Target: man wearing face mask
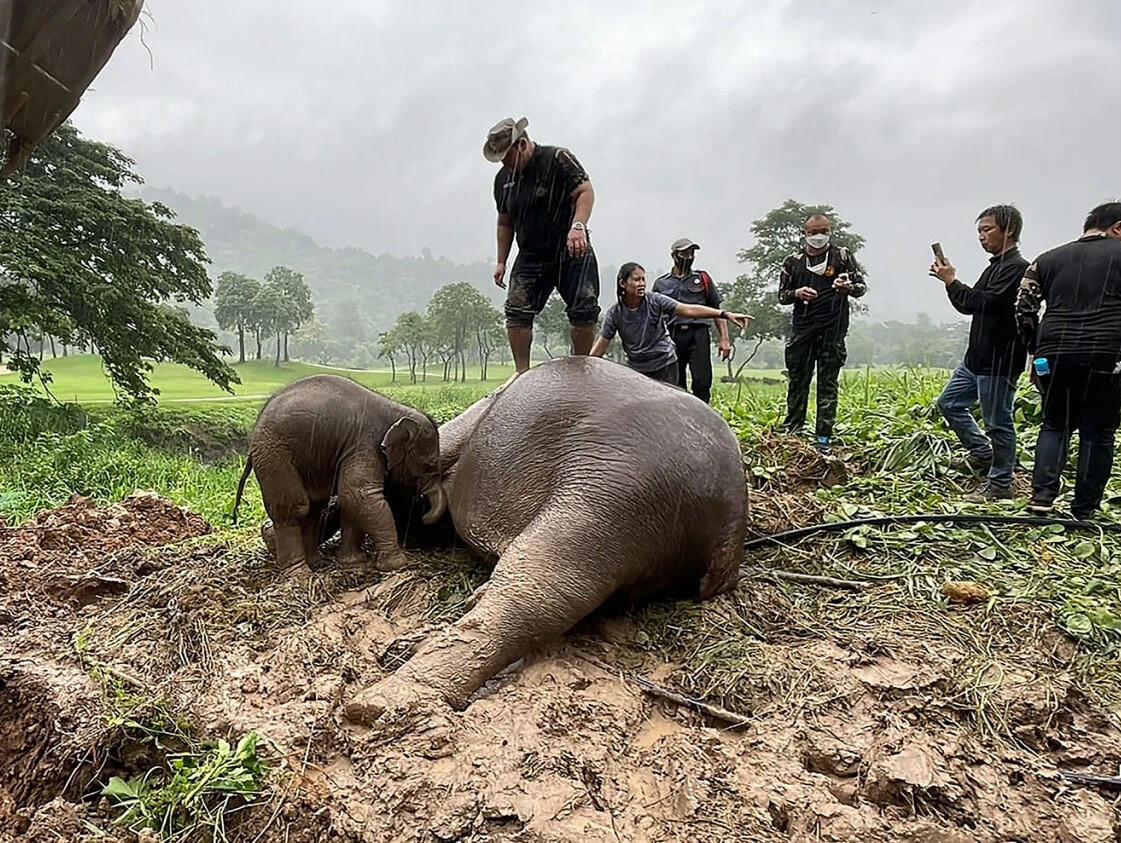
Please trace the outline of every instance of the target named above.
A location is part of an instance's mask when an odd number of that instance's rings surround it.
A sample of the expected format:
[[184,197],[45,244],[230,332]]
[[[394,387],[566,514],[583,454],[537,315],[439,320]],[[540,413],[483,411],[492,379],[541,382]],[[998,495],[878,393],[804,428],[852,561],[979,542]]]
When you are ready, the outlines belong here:
[[497,210],[497,260],[493,282],[505,289],[506,262],[516,238],[518,249],[505,304],[507,334],[518,374],[529,369],[535,316],[541,312],[555,288],[566,304],[573,354],[587,355],[593,346],[600,309],[598,263],[589,241],[587,225],[595,198],[590,178],[578,160],[564,147],[535,144],[526,133],[527,118],[516,121],[508,117],[492,127],[482,148],[485,159],[502,165],[494,180],[493,194]]
[[863,270],[846,248],[830,244],[832,223],[824,214],[813,213],[804,220],[804,248],[786,259],[781,267],[778,295],[779,304],[793,306],[792,328],[785,350],[788,384],[786,430],[798,434],[805,426],[808,409],[809,390],[816,368],[817,380],[816,442],[820,452],[829,453],[836,416],[839,374],[848,356],[845,341],[849,324],[849,297],[862,297],[867,290]]
[[[678,364],[678,384],[682,390],[687,387],[687,374],[692,373],[692,393],[706,403],[710,403],[713,378],[709,326],[709,319],[672,315],[666,321],[676,348]],[[680,238],[671,245],[672,270],[655,281],[653,290],[684,304],[707,306],[719,310],[722,300],[719,290],[706,271],[693,269],[695,252],[701,247],[689,238]],[[715,322],[718,334],[718,352],[723,360],[730,356],[731,350],[726,319],[710,320]]]

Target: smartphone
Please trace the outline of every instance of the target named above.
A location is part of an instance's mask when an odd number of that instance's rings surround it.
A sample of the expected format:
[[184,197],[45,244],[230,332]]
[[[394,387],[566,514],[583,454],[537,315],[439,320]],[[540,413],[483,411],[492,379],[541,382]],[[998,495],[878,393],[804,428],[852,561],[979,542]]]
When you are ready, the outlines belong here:
[[934,242],[931,246],[933,252],[938,262],[944,264],[948,263],[943,252],[940,242]]

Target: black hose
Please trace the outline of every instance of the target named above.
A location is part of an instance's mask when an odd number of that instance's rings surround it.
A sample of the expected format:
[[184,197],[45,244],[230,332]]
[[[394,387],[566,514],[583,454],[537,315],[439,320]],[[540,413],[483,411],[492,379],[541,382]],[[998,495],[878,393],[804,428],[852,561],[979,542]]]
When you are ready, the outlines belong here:
[[1074,529],[1089,529],[1101,531],[1121,531],[1121,523],[1084,521],[1044,516],[1015,516],[972,514],[910,514],[906,515],[883,516],[836,522],[824,522],[782,532],[749,539],[744,544],[745,549],[751,549],[772,543],[786,543],[820,532],[838,532],[865,525],[878,526],[924,522],[935,523],[965,523],[1016,524],[1038,526],[1060,525]]

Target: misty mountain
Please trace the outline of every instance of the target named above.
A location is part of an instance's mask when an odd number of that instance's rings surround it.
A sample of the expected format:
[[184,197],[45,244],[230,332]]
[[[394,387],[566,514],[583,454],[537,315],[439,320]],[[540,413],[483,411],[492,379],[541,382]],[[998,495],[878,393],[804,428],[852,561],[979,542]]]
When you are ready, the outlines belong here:
[[[400,313],[414,310],[423,313],[433,293],[444,285],[467,281],[500,309],[506,293],[492,283],[493,265],[484,262],[460,263],[434,255],[427,249],[414,256],[376,255],[356,247],[334,248],[322,246],[304,232],[276,226],[214,197],[191,197],[170,189],[144,188],[141,194],[145,201],[163,203],[175,212],[177,221],[198,230],[212,262],[208,272],[215,281],[222,272],[235,271],[260,280],[274,266],[285,265],[303,274],[311,290],[317,319],[346,347],[370,347],[380,332],[388,329]],[[613,296],[615,267],[601,267],[601,301],[606,309]],[[211,306],[191,309],[192,321],[216,329]],[[233,335],[222,333],[223,341],[228,342]]]

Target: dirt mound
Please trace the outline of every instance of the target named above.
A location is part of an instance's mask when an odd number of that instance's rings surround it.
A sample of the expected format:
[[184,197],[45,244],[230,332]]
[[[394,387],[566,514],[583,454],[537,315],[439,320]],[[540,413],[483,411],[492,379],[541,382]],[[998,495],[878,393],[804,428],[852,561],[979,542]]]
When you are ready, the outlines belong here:
[[[257,545],[226,541],[191,547],[147,547],[207,534],[206,523],[164,501],[141,495],[114,507],[96,508],[81,500],[0,534],[1,547],[32,548],[31,555],[0,556],[0,578],[23,589],[4,598],[14,650],[0,659],[0,841],[137,839],[110,826],[111,811],[98,792],[110,775],[139,776],[164,762],[163,750],[120,727],[175,712],[204,736],[238,738],[256,732],[271,772],[272,797],[229,821],[229,839],[262,841],[789,841],[1103,841],[1119,839],[1120,817],[1104,792],[1064,784],[1059,768],[1106,771],[1121,763],[1121,736],[1105,713],[1083,696],[1067,671],[1078,655],[1061,639],[1011,658],[994,638],[992,667],[969,689],[959,681],[971,656],[955,635],[970,624],[969,608],[925,621],[892,604],[888,591],[870,601],[861,626],[830,634],[811,628],[802,591],[755,579],[708,604],[657,604],[614,616],[600,615],[492,680],[464,713],[433,704],[418,718],[361,729],[341,717],[342,703],[401,664],[427,632],[462,615],[469,596],[489,573],[460,552],[413,554],[413,567],[393,574],[317,572],[306,578],[281,574]],[[734,709],[749,721],[736,728],[651,692],[636,677]],[[1000,741],[970,721],[982,710],[1002,719]],[[1036,617],[1023,611],[1016,619],[1018,635],[1035,640]],[[79,594],[52,586],[58,578],[103,584]],[[807,453],[804,475],[817,476]]]

